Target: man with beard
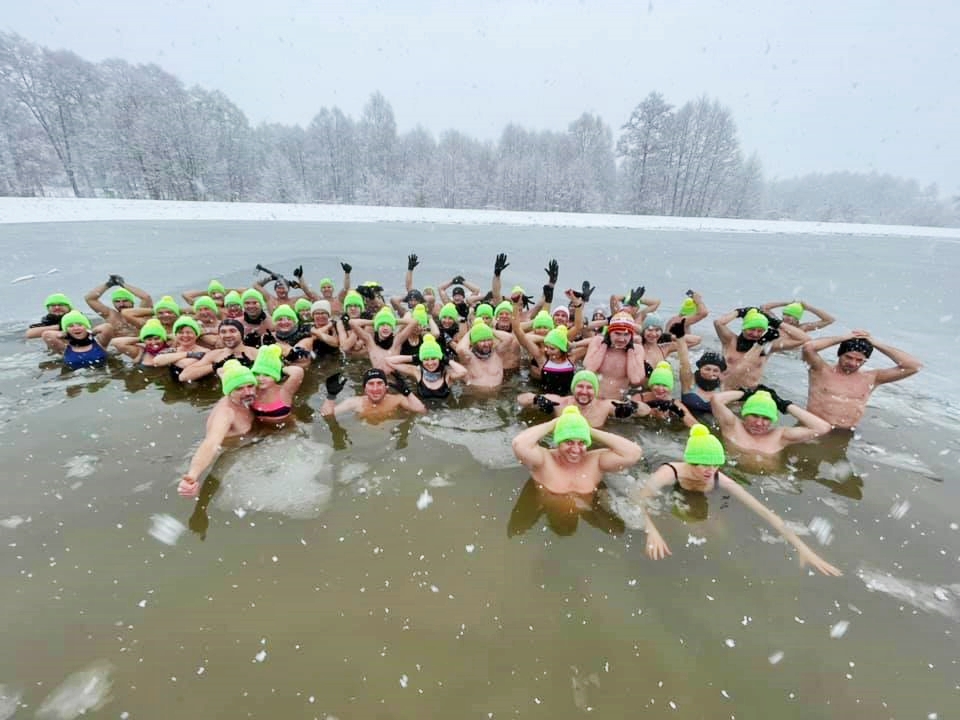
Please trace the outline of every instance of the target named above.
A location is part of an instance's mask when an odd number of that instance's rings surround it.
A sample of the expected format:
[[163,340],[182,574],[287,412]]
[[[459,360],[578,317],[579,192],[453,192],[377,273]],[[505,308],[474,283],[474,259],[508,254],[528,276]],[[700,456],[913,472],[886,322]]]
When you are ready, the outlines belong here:
[[231,359],[224,365],[222,377],[222,391],[224,396],[214,406],[207,419],[205,437],[195,452],[186,473],[182,477],[178,486],[178,493],[184,497],[196,497],[200,488],[199,478],[214,462],[225,441],[246,435],[251,431],[254,421],[254,414],[251,407],[255,399],[257,380],[250,369]]
[[[339,403],[335,401],[336,396],[342,389],[347,381],[338,373],[326,379],[327,398],[321,408],[321,415],[327,417],[354,412],[359,416],[367,420],[381,420],[393,415],[399,410],[405,410],[417,413],[426,413],[427,409],[419,398],[411,392],[403,378],[397,373],[393,373],[394,382],[388,384],[386,372],[377,368],[371,368],[363,375],[363,394],[349,398]],[[392,394],[387,391],[391,388],[397,390],[398,394]]]
[[180,375],[180,382],[189,382],[198,380],[211,374],[225,366],[226,362],[232,359],[247,367],[252,367],[258,353],[258,349],[243,344],[243,324],[237,320],[227,318],[221,322],[218,331],[219,341],[223,347],[206,353],[203,358],[183,369]]
[[635,342],[636,325],[631,315],[622,311],[614,314],[607,327],[606,333],[595,336],[589,340],[583,364],[585,368],[598,374],[602,380],[600,396],[607,399],[620,399],[630,386],[642,387],[646,380],[646,372],[644,366],[645,356],[641,344]]
[[[774,456],[790,444],[805,442],[830,432],[830,424],[807,410],[779,396],[772,388],[761,386],[756,389],[733,390],[714,393],[711,400],[712,411],[721,429],[725,441],[744,451],[758,455]],[[790,427],[780,427],[778,418],[781,413],[791,415],[798,421],[798,425]],[[726,406],[737,399],[743,401],[739,418]]]
[[[850,337],[837,336],[808,341],[803,347],[803,357],[809,368],[809,379],[807,409],[836,428],[851,429],[859,422],[865,411],[867,402],[873,390],[879,385],[904,379],[918,372],[923,364],[916,358],[897,348],[875,342],[867,331],[855,330]],[[896,363],[895,367],[876,370],[861,370],[875,348]],[[838,344],[838,362],[834,364],[827,363],[818,355],[821,350]]]
[[476,320],[469,333],[465,334],[456,344],[455,349],[459,360],[467,369],[467,384],[484,388],[496,388],[502,384],[504,373],[503,362],[500,353],[500,348],[508,347],[508,341],[513,341],[513,336],[493,329],[480,320]]
[[571,383],[571,396],[564,396],[545,394],[521,393],[516,400],[521,407],[535,407],[547,414],[559,417],[567,406],[576,406],[592,428],[601,428],[609,417],[626,418],[630,417],[635,413],[636,407],[634,403],[613,401],[599,398],[600,382],[596,374],[588,370],[581,370],[575,374]]
[[[722,384],[724,389],[742,387],[755,388],[761,381],[766,364],[771,354],[797,348],[811,338],[799,328],[769,317],[755,308],[739,308],[725,314],[714,322],[715,329],[722,344],[722,350],[728,367],[723,375]],[[737,317],[742,318],[741,334],[736,335],[726,326]]]
[[509,334],[513,341],[507,342],[500,353],[505,371],[515,370],[520,367],[521,359],[521,348],[513,334],[513,303],[506,299],[497,305],[494,310],[494,330]]
[[[534,481],[550,493],[585,495],[592,494],[601,482],[605,472],[620,472],[640,461],[644,452],[638,444],[621,436],[591,427],[575,405],[565,408],[558,418],[522,431],[512,442],[513,452],[520,462],[529,469]],[[540,442],[552,433],[556,448],[548,449],[541,446]],[[594,440],[604,444],[606,448],[589,450]]]

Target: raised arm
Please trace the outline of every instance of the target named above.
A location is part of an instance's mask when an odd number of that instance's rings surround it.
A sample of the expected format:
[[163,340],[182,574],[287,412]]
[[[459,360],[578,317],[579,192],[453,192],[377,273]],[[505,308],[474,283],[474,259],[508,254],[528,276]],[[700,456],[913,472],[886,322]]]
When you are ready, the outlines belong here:
[[778,329],[781,334],[779,338],[771,344],[771,351],[781,352],[799,347],[810,339],[809,335],[798,327],[783,323],[778,325]]
[[744,399],[745,395],[743,391],[737,389],[713,393],[710,401],[712,413],[720,426],[721,430],[724,434],[728,434],[731,430],[735,428],[737,421],[736,415],[727,407],[729,403],[738,400]]
[[545,359],[545,354],[542,348],[531,341],[523,329],[520,319],[520,307],[519,302],[513,302],[512,329],[513,334],[522,348],[525,349],[530,356],[535,359],[538,364],[542,366]]
[[207,419],[205,437],[193,455],[188,469],[181,479],[178,488],[179,495],[187,497],[195,497],[199,490],[198,480],[214,461],[232,424],[232,415],[230,410],[223,406],[216,406]]
[[638,462],[643,456],[643,451],[640,445],[620,435],[591,427],[591,436],[593,441],[602,443],[605,447],[601,452],[598,459],[600,469],[605,472],[620,472]]
[[84,295],[84,299],[88,306],[96,313],[105,319],[109,318],[110,314],[113,309],[108,306],[100,300],[101,297],[111,285],[108,283],[102,283],[91,290]]
[[784,522],[779,516],[767,507],[736,482],[721,472],[718,477],[720,488],[725,492],[735,497],[764,520],[773,528],[779,532],[798,552],[798,557],[801,567],[810,565],[822,574],[832,576],[839,576],[843,574],[840,570],[824,560],[803,542]]
[[739,316],[738,311],[735,309],[719,317],[714,320],[714,327],[721,344],[725,346],[734,341],[737,336],[730,330],[728,326],[731,321]]
[[683,394],[689,392],[694,388],[695,378],[690,361],[689,349],[686,342],[681,342],[676,343],[676,347],[679,363],[679,377],[681,384],[681,390]]
[[539,445],[540,441],[548,435],[552,433],[556,425],[557,419],[530,427],[518,434],[512,441],[512,448],[515,455],[521,463],[532,470],[539,469],[545,462],[547,450]]
[[808,311],[818,317],[818,322],[802,323],[801,326],[806,332],[810,332],[822,329],[832,324],[835,320],[834,316],[821,309],[808,304],[804,301],[800,301],[806,311]]
[[896,363],[896,367],[877,370],[875,374],[876,384],[880,384],[899,381],[917,373],[923,366],[920,360],[904,351],[887,344],[875,342],[868,334],[866,338],[873,344],[874,348],[882,353]]

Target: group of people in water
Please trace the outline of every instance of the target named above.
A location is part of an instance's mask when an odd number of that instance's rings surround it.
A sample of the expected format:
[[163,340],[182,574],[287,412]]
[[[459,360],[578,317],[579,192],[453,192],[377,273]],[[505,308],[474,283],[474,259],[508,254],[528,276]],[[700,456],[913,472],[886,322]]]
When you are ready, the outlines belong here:
[[[435,286],[417,287],[413,278],[420,259],[413,253],[407,259],[404,293],[389,297],[378,282],[351,283],[352,266],[344,262],[341,289],[326,277],[312,290],[299,266],[289,278],[257,265],[262,276],[252,287],[231,289],[212,279],[206,289],[183,292],[184,307],[170,295],[155,302],[148,293],[115,274],[88,292],[84,301],[99,317],[96,325],[61,292],[46,297],[44,317],[27,329],[26,338],[41,338],[69,369],[104,366],[111,352],[130,358],[138,368],[166,368],[180,384],[218,381],[223,395],[208,415],[205,434],[178,486],[181,496],[197,497],[201,480],[226,442],[250,434],[257,424],[274,425],[289,422],[305,373],[320,361],[357,360],[370,364],[353,396],[338,400],[348,381],[337,371],[327,377],[321,415],[332,419],[351,412],[372,423],[400,413],[426,413],[431,405],[445,402],[457,384],[478,392],[497,392],[507,374],[526,367],[532,389],[517,396],[518,406],[535,409],[552,419],[518,433],[512,449],[542,491],[555,496],[590,497],[607,472],[622,472],[642,459],[643,448],[623,435],[603,429],[609,419],[650,418],[654,422],[687,426],[689,434],[682,460],[664,464],[651,474],[637,496],[646,519],[647,555],[657,560],[671,553],[647,511],[648,501],[664,489],[733,495],[775,527],[797,550],[801,562],[833,576],[841,572],[814,553],[787,525],[722,470],[729,450],[745,461],[762,465],[789,445],[852,429],[861,420],[871,393],[879,385],[909,377],[922,367],[918,359],[861,331],[821,338],[810,335],[834,322],[832,315],[804,301],[783,301],[733,309],[713,320],[721,348],[691,355],[703,342],[695,327],[711,313],[700,294],[690,289],[673,314],[659,314],[661,303],[640,286],[591,306],[595,287],[585,280],[579,287],[558,291],[559,265],[552,259],[545,269],[547,283],[533,296],[517,285],[504,293],[501,277],[509,265],[506,253],[496,256],[489,292],[459,275]],[[798,349],[809,369],[809,388],[805,407],[784,397],[762,381],[772,355]],[[875,350],[889,358],[894,365],[874,370],[863,367]],[[824,359],[821,351],[836,346],[836,361]],[[782,415],[792,415],[795,424],[781,425]],[[718,427],[722,440],[710,432],[709,423]]]

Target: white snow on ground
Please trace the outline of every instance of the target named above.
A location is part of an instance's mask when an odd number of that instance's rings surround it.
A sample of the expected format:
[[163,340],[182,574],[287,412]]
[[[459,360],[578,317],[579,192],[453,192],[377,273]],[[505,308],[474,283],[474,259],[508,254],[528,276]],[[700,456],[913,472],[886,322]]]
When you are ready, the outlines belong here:
[[615,228],[743,233],[893,236],[918,236],[960,240],[960,228],[942,228],[841,223],[735,219],[499,211],[495,210],[451,210],[431,208],[402,208],[307,204],[275,204],[48,198],[0,198],[0,223],[20,223],[133,220],[195,220],[331,222],[393,222],[486,225],[538,226],[584,228]]

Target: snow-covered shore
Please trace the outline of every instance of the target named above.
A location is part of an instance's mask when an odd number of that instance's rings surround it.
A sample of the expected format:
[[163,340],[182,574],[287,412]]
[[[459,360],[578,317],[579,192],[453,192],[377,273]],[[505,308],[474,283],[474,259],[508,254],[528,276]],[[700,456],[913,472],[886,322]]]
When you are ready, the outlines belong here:
[[776,234],[785,233],[902,237],[917,236],[960,240],[960,228],[951,228],[787,221],[588,214],[521,212],[490,210],[450,210],[431,208],[406,208],[339,205],[234,203],[54,198],[0,198],[0,223],[78,222],[82,221],[191,220],[321,222],[392,222],[445,224],[535,226],[579,228],[611,228]]

